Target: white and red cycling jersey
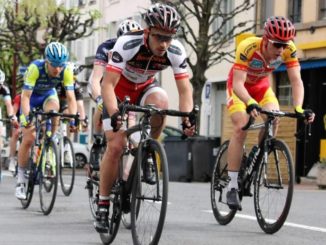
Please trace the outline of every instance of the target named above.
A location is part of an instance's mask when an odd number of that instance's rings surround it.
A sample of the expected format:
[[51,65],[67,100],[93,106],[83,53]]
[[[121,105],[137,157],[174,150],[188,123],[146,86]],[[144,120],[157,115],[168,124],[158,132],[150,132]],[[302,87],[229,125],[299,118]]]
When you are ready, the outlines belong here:
[[154,82],[155,76],[157,73],[171,66],[176,80],[179,80],[189,76],[187,71],[186,54],[183,46],[178,40],[172,40],[171,44],[164,56],[154,56],[149,48],[143,31],[139,31],[135,32],[132,32],[119,37],[111,52],[112,52],[112,56],[106,68],[109,71],[120,73],[121,77],[115,89],[115,93],[119,100],[123,100],[125,96],[129,95],[132,103],[136,103],[139,96],[144,89],[150,84]]

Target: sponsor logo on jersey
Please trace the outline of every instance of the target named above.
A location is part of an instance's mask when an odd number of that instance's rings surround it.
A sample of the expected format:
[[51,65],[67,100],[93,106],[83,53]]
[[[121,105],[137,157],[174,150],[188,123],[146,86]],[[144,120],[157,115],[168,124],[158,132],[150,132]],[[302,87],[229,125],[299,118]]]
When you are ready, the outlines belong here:
[[185,69],[187,66],[186,59],[184,59],[184,60],[180,65],[179,67],[183,69]]
[[254,59],[250,62],[249,66],[253,69],[259,69],[263,68],[263,61],[255,59]]
[[114,51],[112,55],[112,61],[116,63],[121,63],[123,60],[122,56],[116,51]]
[[297,57],[296,52],[295,50],[294,52],[292,52],[290,56],[292,57],[290,58],[296,58]]
[[252,49],[256,49],[257,47],[256,43],[253,43],[251,44],[245,48],[244,53],[246,56],[247,56]]
[[269,64],[269,68],[275,69],[280,66],[283,62],[281,58],[279,58],[273,61]]
[[141,44],[143,40],[141,39],[135,39],[131,40],[127,42],[123,45],[123,50],[127,50],[135,48],[135,47],[140,45]]
[[182,55],[182,52],[180,48],[176,46],[172,45],[168,48],[168,51],[174,54],[178,55]]

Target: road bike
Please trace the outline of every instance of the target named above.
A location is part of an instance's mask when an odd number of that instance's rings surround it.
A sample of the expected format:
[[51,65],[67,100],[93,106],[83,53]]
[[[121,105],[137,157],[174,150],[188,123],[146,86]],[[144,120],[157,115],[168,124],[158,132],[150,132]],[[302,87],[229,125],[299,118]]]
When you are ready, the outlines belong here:
[[[129,104],[129,100],[125,99],[119,106],[121,118],[125,117],[129,111],[142,113],[139,123],[126,129],[127,143],[119,162],[119,176],[112,189],[110,194],[109,231],[106,233],[99,233],[103,244],[109,244],[113,242],[119,229],[122,213],[128,213],[130,207],[131,228],[133,243],[137,245],[148,244],[158,244],[162,233],[167,209],[168,195],[168,183],[169,179],[168,168],[168,164],[165,151],[161,143],[150,136],[150,120],[152,116],[165,115],[181,117],[189,117],[192,122],[195,120],[198,110],[197,106],[192,112],[182,112],[174,110],[165,110],[159,109],[152,105],[138,106]],[[128,178],[124,181],[124,168],[123,164],[130,155],[132,162]],[[138,134],[139,142],[136,142],[131,135]]]
[[[1,152],[0,159],[0,181],[1,183],[2,175],[2,168],[5,163],[6,163],[7,159],[8,158],[4,157],[5,153],[5,149],[1,149],[4,148],[4,139],[0,139],[0,141],[2,141],[0,145],[0,154]],[[2,130],[5,130],[6,126],[4,125],[9,124],[11,123],[11,120],[9,119],[0,119],[0,130],[2,126],[3,128]],[[0,137],[2,137],[1,134],[1,130],[0,132]],[[4,124],[3,126],[2,124],[3,122]]]
[[[259,145],[255,145],[247,156],[244,149],[238,180],[239,192],[240,201],[244,196],[253,196],[255,212],[257,220],[261,228],[265,233],[272,234],[278,231],[283,225],[286,219],[290,209],[293,194],[294,178],[293,162],[291,153],[287,144],[283,141],[274,137],[273,132],[273,123],[275,119],[283,117],[298,118],[305,117],[299,114],[287,112],[263,110],[259,113],[264,114],[268,117],[264,123],[255,123],[251,116],[248,122],[242,129],[245,130],[252,130],[265,128],[263,137]],[[211,204],[214,215],[218,223],[222,225],[226,225],[232,221],[237,211],[229,209],[226,200],[227,187],[229,182],[227,166],[227,152],[230,141],[226,141],[220,147],[214,167],[211,182]],[[251,188],[253,184],[254,192],[252,195]]]
[[44,112],[40,110],[33,109],[30,115],[31,125],[35,125],[36,135],[35,141],[31,149],[27,170],[25,176],[27,180],[26,199],[21,200],[22,207],[26,210],[29,206],[33,196],[35,185],[39,185],[40,206],[44,215],[50,214],[53,208],[55,202],[58,182],[59,164],[59,156],[57,146],[57,141],[52,136],[52,123],[51,119],[54,117],[75,117],[76,115],[65,114],[52,111],[48,112]]

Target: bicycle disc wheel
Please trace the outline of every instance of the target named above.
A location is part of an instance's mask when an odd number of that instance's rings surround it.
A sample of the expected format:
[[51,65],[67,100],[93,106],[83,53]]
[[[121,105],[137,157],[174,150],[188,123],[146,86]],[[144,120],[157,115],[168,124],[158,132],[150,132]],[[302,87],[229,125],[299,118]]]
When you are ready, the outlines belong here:
[[56,144],[52,139],[46,139],[43,149],[40,161],[40,180],[39,187],[40,203],[42,212],[47,215],[51,212],[55,202],[57,190],[58,182],[58,156]]
[[[169,182],[167,160],[165,152],[162,146],[158,141],[150,139],[140,144],[138,148],[137,157],[137,169],[133,183],[133,186],[131,200],[131,224],[133,243],[137,245],[144,244],[158,244],[162,233],[166,214],[168,197],[168,180]],[[152,181],[148,181],[148,176],[145,176],[146,171],[143,171],[150,155],[153,161],[152,173],[154,174]]]
[[121,209],[120,191],[119,188],[117,188],[113,187],[112,192],[110,196],[110,203],[111,203],[109,211],[109,218],[108,216],[109,222],[109,229],[108,233],[100,233],[100,237],[103,244],[111,244],[114,240],[116,236],[119,229],[122,214]]
[[71,141],[66,135],[63,139],[64,145],[64,150],[63,159],[59,159],[61,160],[60,168],[60,180],[61,188],[65,196],[69,196],[71,193],[73,189],[75,177],[75,173],[76,165],[75,157],[73,146]]
[[287,145],[283,141],[277,140],[273,140],[268,153],[268,158],[267,162],[261,161],[254,185],[254,203],[257,220],[262,230],[268,234],[272,234],[278,231],[283,225],[286,219],[290,209],[293,193],[294,178],[293,173],[293,163],[290,151]]
[[[28,179],[26,191],[26,199],[22,200],[21,201],[22,207],[25,209],[27,209],[29,206],[31,202],[33,195],[34,191],[34,187],[35,183],[34,182],[35,166],[32,160],[30,160],[34,158],[33,157],[32,155],[29,161],[28,175]],[[31,148],[34,149],[34,146]]]
[[211,202],[213,213],[218,223],[222,225],[226,225],[231,222],[235,215],[237,211],[236,210],[232,210],[228,207],[226,197],[227,187],[229,180],[227,168],[227,150],[229,145],[229,141],[226,141],[220,146],[216,161],[214,165],[213,172],[211,180],[211,191],[210,189],[211,197]]

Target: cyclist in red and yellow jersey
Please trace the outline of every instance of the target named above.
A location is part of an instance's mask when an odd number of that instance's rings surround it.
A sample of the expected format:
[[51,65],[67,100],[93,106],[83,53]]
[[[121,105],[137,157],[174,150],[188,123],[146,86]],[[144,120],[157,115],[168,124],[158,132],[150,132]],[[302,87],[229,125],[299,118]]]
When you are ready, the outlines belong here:
[[[238,193],[238,173],[240,168],[243,145],[246,137],[246,132],[241,129],[248,120],[248,114],[256,118],[259,114],[260,108],[271,110],[279,110],[279,104],[277,99],[270,86],[268,76],[283,63],[285,63],[289,79],[292,87],[293,103],[296,113],[306,113],[302,108],[304,93],[304,88],[300,73],[300,65],[296,53],[296,48],[293,42],[295,34],[295,28],[289,20],[283,17],[269,17],[265,23],[263,37],[251,37],[242,41],[237,48],[235,62],[230,72],[227,83],[227,105],[233,126],[233,133],[231,137],[228,152],[228,170],[230,181],[228,186],[227,201],[230,209],[241,209],[241,206]],[[314,121],[314,113],[309,113],[307,121],[310,123]],[[277,123],[275,123],[275,132],[277,127]]]

